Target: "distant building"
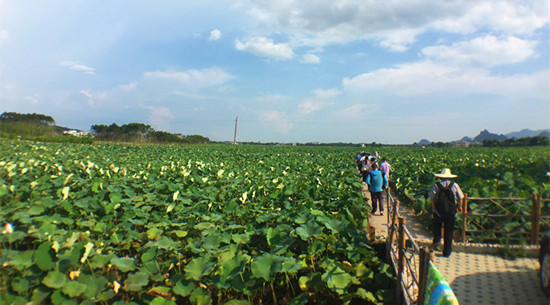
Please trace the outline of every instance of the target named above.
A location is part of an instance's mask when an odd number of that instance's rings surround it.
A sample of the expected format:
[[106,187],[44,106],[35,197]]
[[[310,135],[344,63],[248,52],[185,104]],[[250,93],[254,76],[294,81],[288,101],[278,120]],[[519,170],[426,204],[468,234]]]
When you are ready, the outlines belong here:
[[455,142],[455,147],[470,147],[471,143],[472,142],[464,141],[458,141],[460,142]]
[[76,130],[67,130],[63,132],[65,133],[63,134],[68,135],[79,137],[83,137],[89,135],[89,132]]

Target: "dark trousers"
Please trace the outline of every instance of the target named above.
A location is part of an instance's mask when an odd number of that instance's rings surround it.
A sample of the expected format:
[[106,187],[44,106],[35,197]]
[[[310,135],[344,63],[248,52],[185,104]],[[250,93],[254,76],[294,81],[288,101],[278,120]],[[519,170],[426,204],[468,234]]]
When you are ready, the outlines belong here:
[[449,256],[452,251],[453,235],[455,223],[455,215],[442,215],[440,216],[434,213],[433,216],[433,236],[434,234],[433,244],[440,243],[441,239],[441,228],[444,227],[444,234],[443,239],[444,237],[443,256]]
[[380,208],[380,212],[384,212],[384,205],[382,199],[382,193],[384,192],[370,192],[372,203],[372,213],[376,213],[378,209],[378,205]]

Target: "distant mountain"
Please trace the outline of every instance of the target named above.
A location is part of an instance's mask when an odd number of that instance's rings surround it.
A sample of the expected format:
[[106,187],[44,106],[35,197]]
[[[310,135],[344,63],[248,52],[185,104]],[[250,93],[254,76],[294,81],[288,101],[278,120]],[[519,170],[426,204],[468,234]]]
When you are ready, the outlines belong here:
[[536,130],[524,129],[518,132],[514,132],[504,135],[507,136],[509,138],[515,138],[534,137],[543,134],[542,136],[544,136],[543,132],[544,133],[548,134],[550,133],[550,129],[542,130]]
[[501,141],[507,139],[507,136],[500,134],[501,135],[491,133],[486,129],[482,131],[481,131],[479,135],[473,138],[474,142],[478,142],[479,143],[484,141],[485,140],[496,140]]
[[[521,138],[542,136],[546,137],[550,139],[550,129],[536,130],[524,129],[518,132],[509,133],[505,135],[501,134],[497,134],[491,133],[486,129],[481,131],[477,136],[473,138],[466,136],[459,140],[450,142],[450,143],[471,142],[481,143],[485,140],[496,140],[500,141],[505,140],[510,138],[514,138],[518,139]],[[416,145],[429,145],[433,143],[426,139],[421,139]]]

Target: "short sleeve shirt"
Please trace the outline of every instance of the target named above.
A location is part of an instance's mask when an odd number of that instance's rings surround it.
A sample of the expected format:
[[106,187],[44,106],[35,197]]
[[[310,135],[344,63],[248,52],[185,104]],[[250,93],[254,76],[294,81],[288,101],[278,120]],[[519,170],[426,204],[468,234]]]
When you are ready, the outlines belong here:
[[[455,198],[461,199],[465,197],[459,185],[455,181],[452,188],[450,189],[454,192]],[[436,194],[438,189],[437,184],[438,183],[434,183],[428,195],[430,199],[435,199]],[[451,181],[450,179],[443,179],[442,178],[441,183],[444,187],[448,187],[450,185]]]

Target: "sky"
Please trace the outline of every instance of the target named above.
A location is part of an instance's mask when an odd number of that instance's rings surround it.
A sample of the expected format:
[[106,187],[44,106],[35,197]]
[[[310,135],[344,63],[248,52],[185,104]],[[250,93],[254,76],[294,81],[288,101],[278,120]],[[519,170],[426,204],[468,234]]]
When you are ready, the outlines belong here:
[[550,129],[550,2],[546,0],[235,0],[157,0],[153,1],[37,0],[0,0],[0,112],[39,113],[52,116],[59,125],[88,131],[95,124],[125,124],[136,122],[151,125],[154,129],[187,135],[200,134],[216,141],[232,141],[238,116],[237,141],[266,142],[335,142],[408,144],[425,139],[444,142],[475,136],[485,129],[499,135],[526,129]]

